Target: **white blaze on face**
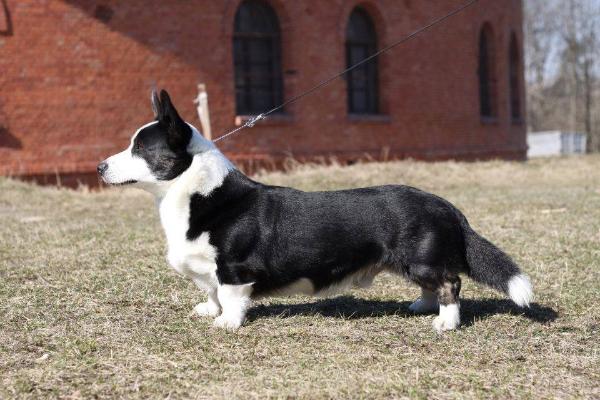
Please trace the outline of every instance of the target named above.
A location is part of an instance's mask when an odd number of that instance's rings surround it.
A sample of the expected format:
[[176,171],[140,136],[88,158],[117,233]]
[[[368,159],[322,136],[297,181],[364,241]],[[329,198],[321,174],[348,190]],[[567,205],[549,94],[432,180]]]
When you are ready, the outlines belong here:
[[137,156],[132,153],[133,145],[136,137],[140,131],[147,127],[158,123],[156,120],[143,126],[136,131],[131,140],[129,147],[123,151],[110,157],[105,161],[108,166],[107,170],[103,173],[103,178],[106,183],[113,184],[119,184],[133,181],[142,182],[157,182],[156,178],[152,173],[146,161],[142,158]]

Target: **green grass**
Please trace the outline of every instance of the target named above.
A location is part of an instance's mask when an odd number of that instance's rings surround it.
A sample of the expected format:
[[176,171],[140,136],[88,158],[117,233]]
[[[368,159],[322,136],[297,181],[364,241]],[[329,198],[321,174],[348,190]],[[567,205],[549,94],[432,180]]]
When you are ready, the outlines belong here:
[[418,289],[391,275],[380,275],[372,288],[329,299],[297,298],[262,300],[251,310],[248,323],[235,334],[212,328],[210,319],[190,318],[192,307],[205,298],[191,282],[179,276],[166,265],[164,240],[151,196],[131,189],[114,189],[92,192],[38,187],[6,179],[0,181],[0,398],[78,397],[179,398],[481,398],[600,397],[600,157],[540,160],[526,163],[396,163],[322,167],[301,167],[289,173],[264,174],[257,179],[311,190],[343,188],[386,183],[406,183],[442,195],[460,207],[477,230],[510,253],[533,279],[536,297],[532,309],[522,312],[499,294],[463,279],[462,328],[439,336],[431,327],[433,316],[411,316],[406,308],[418,295]]

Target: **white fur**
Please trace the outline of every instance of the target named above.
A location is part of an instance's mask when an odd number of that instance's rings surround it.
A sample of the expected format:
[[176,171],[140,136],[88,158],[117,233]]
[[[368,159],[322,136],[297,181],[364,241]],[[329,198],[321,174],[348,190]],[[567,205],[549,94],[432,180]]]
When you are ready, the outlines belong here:
[[[190,154],[196,154],[201,153],[208,150],[217,149],[213,141],[204,138],[200,132],[192,125],[188,123],[187,124],[192,130],[193,134],[190,142],[187,149]],[[231,166],[231,163],[223,156],[224,161]]]
[[[179,273],[193,279],[199,279],[208,274],[212,274],[216,269],[215,261],[217,254],[216,248],[209,243],[209,233],[204,232],[197,238],[192,241],[186,240],[184,229],[177,230],[176,222],[179,215],[175,213],[164,212],[164,207],[161,211],[161,220],[167,219],[167,224],[163,223],[167,237],[168,247],[167,259],[170,265]],[[177,241],[178,234],[183,234],[183,240]]]
[[[163,228],[166,236],[168,248],[167,261],[177,272],[192,279],[196,285],[208,294],[207,302],[198,304],[193,310],[199,315],[216,316],[221,313],[218,291],[219,284],[216,274],[216,265],[217,249],[209,243],[209,232],[204,232],[190,242],[186,236],[189,225],[190,207],[190,196],[195,193],[207,195],[222,183],[225,177],[234,167],[212,143],[201,135],[196,128],[188,124],[192,130],[192,136],[187,151],[194,156],[190,167],[179,176],[171,181],[159,181],[155,178],[144,160],[131,154],[135,138],[141,130],[156,123],[155,121],[143,126],[136,131],[131,140],[130,146],[122,152],[106,160],[109,166],[105,175],[106,183],[120,183],[130,180],[138,180],[135,186],[146,190],[155,195]],[[223,324],[230,328],[236,324],[229,322]]]
[[191,241],[187,239],[186,234],[189,226],[190,206],[190,196],[194,193],[208,194],[222,183],[225,177],[234,166],[216,149],[212,143],[202,137],[193,126],[193,135],[187,150],[194,156],[190,167],[178,177],[154,192],[159,208],[160,219],[167,239],[168,251],[167,259],[169,263],[176,271],[185,276],[192,278],[198,287],[208,293],[208,302],[198,304],[194,310],[198,315],[207,316],[216,316],[220,314],[222,307],[219,301],[217,293],[219,285],[216,273],[216,265],[217,249],[209,243],[210,236],[208,232],[201,233],[198,237]]
[[193,154],[197,151],[203,151],[194,155],[193,160],[189,168],[163,188],[165,189],[163,193],[156,193],[161,222],[166,236],[168,247],[168,260],[172,267],[180,273],[195,279],[201,279],[206,275],[213,275],[216,268],[215,260],[217,256],[217,249],[209,243],[209,232],[203,232],[196,239],[189,241],[186,236],[189,224],[190,208],[190,196],[197,192],[206,195],[221,184],[226,175],[233,166],[209,141],[204,139],[194,127],[193,134],[188,151]]
[[439,316],[434,319],[433,325],[437,332],[440,333],[444,331],[456,329],[460,324],[460,308],[459,303],[455,303],[451,304],[445,305],[440,304],[439,309]]
[[218,302],[217,289],[213,288],[207,291],[208,296],[206,302],[197,304],[194,308],[194,312],[198,315],[201,316],[218,317],[221,313],[221,307],[219,301]]
[[160,219],[167,239],[168,249],[168,261],[173,268],[180,273],[195,279],[205,279],[216,283],[216,265],[217,249],[209,243],[209,232],[203,232],[196,239],[189,241],[186,236],[189,224],[190,208],[190,196],[194,193],[208,194],[216,187],[220,185],[230,169],[230,164],[223,162],[224,158],[218,150],[214,149],[195,155],[189,168],[179,177],[174,180],[162,198],[158,198]]
[[189,226],[190,206],[190,196],[196,193],[207,195],[220,186],[227,175],[234,167],[215,146],[212,142],[204,138],[194,126],[188,124],[192,130],[192,137],[187,149],[193,156],[192,162],[188,169],[172,181],[159,181],[153,175],[145,160],[132,154],[132,150],[135,139],[141,130],[156,123],[156,120],[141,127],[135,132],[127,149],[107,159],[108,168],[104,176],[106,183],[117,184],[136,179],[135,186],[147,190],[155,195],[163,228],[166,236],[168,248],[167,261],[177,272],[192,279],[198,287],[207,292],[208,300],[195,306],[194,313],[203,316],[220,316],[215,319],[215,325],[231,330],[236,329],[243,323],[248,308],[251,302],[252,284],[242,285],[219,285],[216,273],[217,249],[210,244],[209,232],[203,232],[193,240],[188,240],[186,234]]
[[528,307],[533,297],[532,286],[528,277],[524,274],[520,274],[512,277],[508,282],[508,293],[511,300],[521,307]]
[[426,289],[421,289],[421,296],[418,300],[414,302],[409,306],[409,310],[414,313],[423,314],[437,311],[439,306],[438,300],[436,294]]
[[236,330],[242,325],[245,319],[247,311],[251,304],[252,283],[239,285],[219,285],[217,290],[218,300],[222,308],[222,314],[214,320],[214,326],[230,330]]
[[118,184],[133,180],[143,183],[156,183],[157,179],[153,175],[145,160],[132,154],[132,150],[135,138],[141,130],[158,122],[156,120],[141,127],[136,131],[131,139],[129,147],[123,151],[110,157],[105,162],[109,165],[103,177],[106,183],[113,184]]

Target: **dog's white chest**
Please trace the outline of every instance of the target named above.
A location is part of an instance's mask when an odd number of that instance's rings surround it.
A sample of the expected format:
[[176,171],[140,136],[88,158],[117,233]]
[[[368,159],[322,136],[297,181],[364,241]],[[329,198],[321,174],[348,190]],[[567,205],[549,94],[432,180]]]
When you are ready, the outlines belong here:
[[213,280],[216,272],[216,261],[217,253],[216,248],[209,243],[209,232],[204,232],[193,240],[188,240],[186,236],[189,226],[189,197],[186,202],[183,199],[167,195],[161,202],[159,208],[161,222],[166,235],[168,248],[167,259],[170,265],[179,273],[195,280],[204,280],[208,279]]

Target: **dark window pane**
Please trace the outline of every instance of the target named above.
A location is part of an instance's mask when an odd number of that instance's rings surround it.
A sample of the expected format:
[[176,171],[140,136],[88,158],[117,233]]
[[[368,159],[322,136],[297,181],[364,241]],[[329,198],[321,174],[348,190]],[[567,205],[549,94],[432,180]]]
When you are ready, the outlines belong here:
[[496,83],[495,74],[495,59],[493,45],[493,34],[490,24],[485,24],[480,32],[479,45],[479,65],[478,69],[480,94],[480,114],[484,117],[496,117],[496,96],[495,87]]
[[247,56],[251,64],[257,64],[268,65],[272,61],[271,58],[272,53],[271,44],[271,40],[267,39],[253,39],[248,41],[248,52]]
[[249,0],[241,4],[236,13],[234,27],[234,39],[233,48],[236,98],[236,113],[241,114],[256,114],[266,111],[280,104],[282,100],[281,45],[279,23],[274,10],[267,4],[261,1]]
[[355,113],[364,113],[368,112],[369,106],[368,108],[367,94],[366,90],[353,90],[352,93],[352,100],[354,107]]
[[519,54],[518,41],[514,32],[511,36],[509,52],[509,85],[510,95],[511,117],[513,121],[519,121],[521,118],[520,83],[519,76],[520,59]]
[[370,44],[374,39],[376,35],[375,34],[374,26],[369,16],[365,10],[361,8],[356,8],[351,14],[349,20],[347,31],[347,40],[356,43],[361,43]]
[[254,94],[253,98],[254,106],[261,110],[265,110],[272,107],[272,97],[273,95],[269,88],[265,89],[257,88],[253,90]]
[[271,35],[274,32],[279,32],[279,26],[278,19],[273,9],[267,4],[265,2],[248,0],[242,3],[238,9],[235,18],[234,27],[236,33],[245,33],[253,35],[258,35],[263,34],[267,36]]
[[350,52],[350,62],[352,65],[357,63],[368,57],[370,55],[369,52],[368,46],[363,46],[354,44],[349,50]]
[[[348,111],[351,113],[366,114],[374,114],[378,112],[378,71],[377,60],[373,59],[357,67],[346,75],[348,90]],[[347,67],[354,65],[365,59],[377,51],[377,38],[373,22],[365,10],[359,7],[353,10],[349,18],[346,34],[346,49]]]

